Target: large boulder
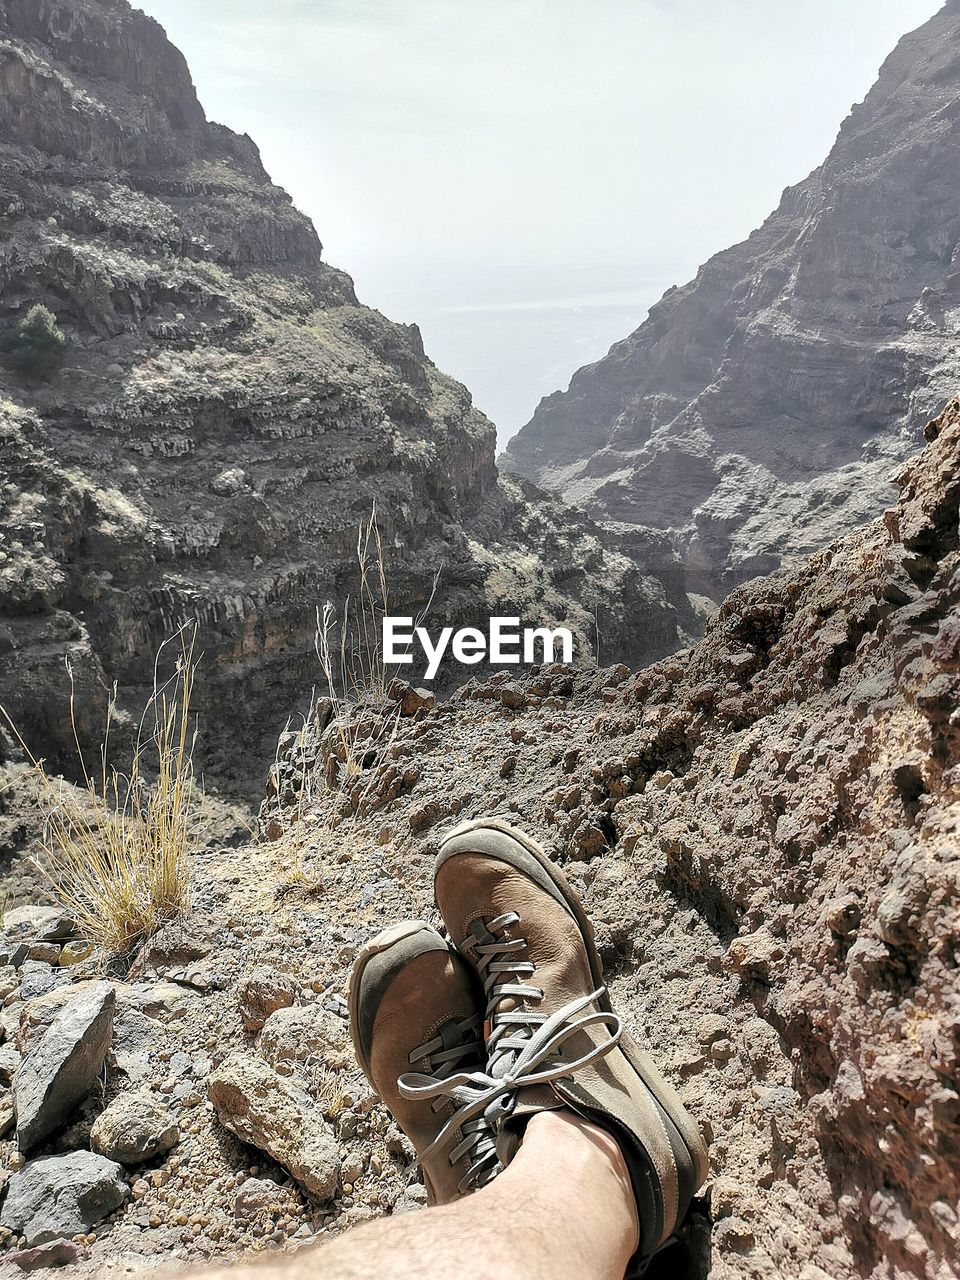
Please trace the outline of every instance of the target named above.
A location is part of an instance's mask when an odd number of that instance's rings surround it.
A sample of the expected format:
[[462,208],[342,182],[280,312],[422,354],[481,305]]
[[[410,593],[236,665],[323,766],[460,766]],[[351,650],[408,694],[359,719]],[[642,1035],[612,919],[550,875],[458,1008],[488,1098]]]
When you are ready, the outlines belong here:
[[115,1000],[114,988],[107,982],[99,982],[81,991],[59,1009],[40,1040],[31,1045],[16,1072],[14,1080],[14,1098],[17,1121],[17,1140],[21,1150],[27,1151],[67,1121],[75,1106],[84,1099],[98,1078],[111,1041]]
[[91,1147],[95,1152],[125,1164],[137,1164],[173,1148],[179,1140],[179,1129],[174,1115],[148,1091],[144,1090],[122,1094],[114,1099],[94,1123],[90,1135]]
[[304,1091],[280,1076],[259,1058],[243,1054],[233,1054],[211,1073],[207,1086],[208,1095],[222,1123],[242,1140],[265,1152],[285,1168],[306,1191],[320,1201],[328,1201],[335,1193],[340,1171],[340,1159],[337,1145],[319,1107]]
[[87,1151],[78,1151],[63,1155],[43,1157],[27,1164],[23,1170],[11,1175],[0,1219],[0,1224],[25,1237],[28,1247],[87,1232],[97,1222],[122,1204],[129,1193],[118,1164],[100,1155]]

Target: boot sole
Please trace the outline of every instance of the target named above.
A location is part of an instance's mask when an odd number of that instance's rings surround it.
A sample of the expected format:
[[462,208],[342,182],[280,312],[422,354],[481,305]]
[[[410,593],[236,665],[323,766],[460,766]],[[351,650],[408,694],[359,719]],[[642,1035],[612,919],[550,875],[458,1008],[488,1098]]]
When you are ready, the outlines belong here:
[[[551,895],[560,898],[579,926],[596,988],[604,987],[604,992],[598,1003],[605,1012],[612,1012],[610,997],[604,986],[602,966],[596,946],[593,928],[576,893],[536,841],[504,820],[495,818],[469,820],[459,825],[442,838],[435,866],[435,875],[446,860],[457,853],[474,852],[467,837],[479,831],[492,832],[506,838],[502,848],[497,848],[495,856],[529,873],[531,869],[525,862],[531,857],[548,878]],[[707,1149],[696,1123],[686,1110],[678,1094],[660,1072],[649,1055],[628,1032],[623,1032],[619,1045],[633,1069],[677,1133],[689,1156],[690,1168],[684,1171],[690,1181],[689,1199],[707,1179],[709,1169]],[[513,842],[526,857],[519,857],[507,842]]]

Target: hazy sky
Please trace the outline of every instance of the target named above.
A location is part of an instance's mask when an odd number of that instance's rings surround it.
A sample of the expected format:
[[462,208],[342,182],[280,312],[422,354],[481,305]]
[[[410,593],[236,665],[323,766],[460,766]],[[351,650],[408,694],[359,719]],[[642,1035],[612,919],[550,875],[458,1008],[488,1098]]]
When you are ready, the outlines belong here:
[[254,137],[270,174],[314,220],[329,260],[353,274],[361,299],[396,319],[420,323],[429,355],[469,385],[479,406],[498,423],[502,442],[528,419],[541,395],[566,386],[573,371],[635,327],[665,287],[688,279],[707,256],[746,236],[777,203],[783,187],[802,178],[823,159],[852,103],[862,99],[895,41],[941,8],[938,0],[572,0],[147,0],[140,6],[159,19],[186,56],[208,116]]

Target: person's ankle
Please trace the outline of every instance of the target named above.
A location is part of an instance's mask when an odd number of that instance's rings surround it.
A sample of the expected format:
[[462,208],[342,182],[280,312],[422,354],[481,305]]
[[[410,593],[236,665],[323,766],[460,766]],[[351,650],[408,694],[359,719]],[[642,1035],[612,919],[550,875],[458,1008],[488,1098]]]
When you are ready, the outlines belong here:
[[556,1168],[558,1177],[585,1179],[598,1187],[614,1221],[611,1225],[619,1229],[629,1247],[627,1257],[632,1256],[638,1246],[640,1226],[632,1183],[621,1148],[611,1133],[566,1108],[535,1113],[526,1126],[516,1161],[534,1160]]

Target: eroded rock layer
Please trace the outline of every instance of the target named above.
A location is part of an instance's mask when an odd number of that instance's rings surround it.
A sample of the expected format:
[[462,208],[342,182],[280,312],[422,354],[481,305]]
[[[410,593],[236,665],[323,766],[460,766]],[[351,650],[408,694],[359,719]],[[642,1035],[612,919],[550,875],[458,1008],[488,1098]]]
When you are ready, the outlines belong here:
[[435,571],[443,564],[434,618],[464,625],[497,612],[572,623],[588,652],[599,621],[607,651],[638,659],[669,652],[692,620],[671,548],[647,540],[653,572],[636,567],[637,541],[617,543],[530,486],[497,478],[493,431],[464,388],[442,374],[424,354],[419,333],[358,304],[350,278],[324,262],[314,227],[268,179],[252,141],[206,120],[183,59],[156,23],[121,0],[6,0],[0,11],[0,325],[5,333],[37,302],[51,309],[69,341],[66,366],[49,382],[7,370],[0,406],[0,692],[35,751],[67,766],[72,752],[64,658],[72,661],[81,733],[100,723],[111,681],[135,704],[151,681],[154,651],[180,624],[199,621],[200,687],[208,766],[213,743],[242,746],[248,772],[265,737],[320,677],[313,643],[317,606],[355,592],[357,528],[376,503],[396,612],[416,612],[426,603]]
[[686,286],[669,290],[641,326],[601,360],[576,372],[567,391],[548,396],[506,451],[505,465],[565,494],[605,520],[669,529],[697,588],[719,600],[731,586],[819,548],[876,514],[891,500],[890,470],[918,446],[922,425],[954,393],[960,376],[960,216],[953,193],[960,178],[960,5],[952,0],[933,19],[898,43],[864,102],[852,108],[826,161],[805,180],[787,189],[777,210],[747,240],[713,257]]
[[[333,797],[334,811],[360,814],[360,834],[383,847],[384,875],[419,884],[398,906],[418,911],[429,901],[428,870],[437,835],[454,819],[501,811],[538,835],[578,885],[598,926],[614,998],[666,1066],[712,1139],[712,1230],[694,1224],[692,1275],[846,1279],[892,1275],[954,1277],[960,1250],[958,1140],[960,1136],[960,585],[960,400],[927,428],[929,447],[899,475],[900,501],[878,520],[797,570],[747,584],[727,598],[698,645],[634,675],[624,666],[592,673],[554,666],[518,679],[504,671],[407,722],[372,769]],[[263,814],[268,822],[303,794],[303,772],[327,775],[343,740],[335,727],[282,760]]]

